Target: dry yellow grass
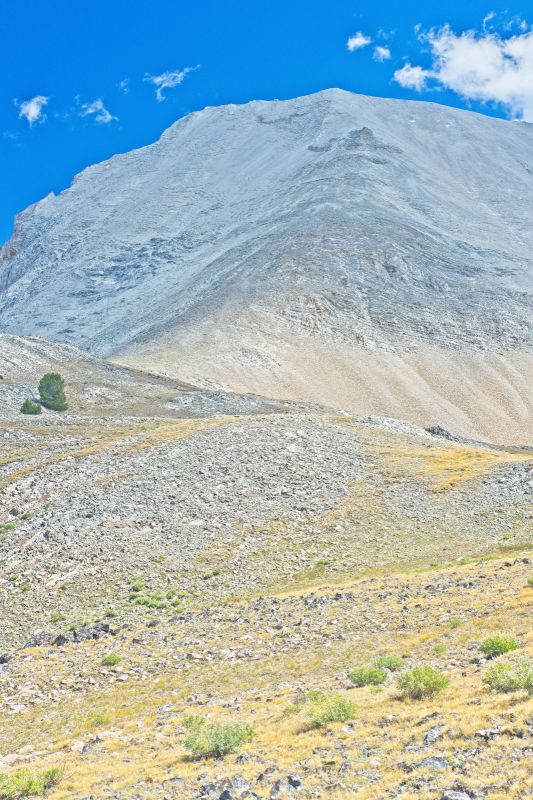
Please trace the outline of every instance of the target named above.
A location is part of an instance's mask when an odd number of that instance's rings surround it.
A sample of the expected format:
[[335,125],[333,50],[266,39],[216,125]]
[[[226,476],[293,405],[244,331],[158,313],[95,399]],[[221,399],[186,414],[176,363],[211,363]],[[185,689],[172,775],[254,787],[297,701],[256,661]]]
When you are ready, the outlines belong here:
[[[434,774],[426,788],[410,791],[407,779],[412,768],[420,779],[417,764],[428,754],[450,759],[450,764],[479,744],[475,731],[497,725],[504,731],[522,730],[533,711],[533,701],[521,696],[491,694],[481,682],[484,668],[473,664],[470,647],[491,631],[512,630],[522,641],[521,656],[533,657],[533,637],[530,624],[533,590],[525,585],[529,567],[521,562],[512,570],[504,569],[502,560],[439,572],[439,579],[451,579],[450,590],[427,595],[422,611],[410,615],[407,628],[381,628],[380,620],[398,619],[403,602],[396,595],[406,585],[414,595],[432,579],[429,575],[395,576],[349,584],[343,589],[367,594],[377,627],[352,639],[330,639],[324,648],[305,640],[257,660],[247,658],[227,664],[223,657],[182,667],[172,665],[172,651],[162,635],[154,638],[149,661],[133,640],[143,632],[134,630],[112,644],[129,676],[125,683],[111,682],[100,674],[101,655],[111,647],[103,640],[68,647],[64,653],[35,649],[31,659],[16,663],[17,679],[21,687],[60,687],[77,674],[84,677],[78,692],[66,691],[55,702],[38,701],[21,713],[11,715],[0,736],[0,748],[15,750],[30,743],[34,749],[20,761],[38,769],[54,766],[64,766],[64,778],[49,796],[55,800],[103,794],[107,789],[135,794],[140,782],[159,785],[177,776],[185,780],[179,798],[190,798],[201,774],[205,783],[221,774],[256,779],[266,763],[275,764],[282,774],[295,770],[295,764],[306,764],[305,790],[333,785],[327,795],[342,800],[354,797],[375,800],[403,789],[402,797],[433,800],[439,787],[452,786],[458,775],[451,767]],[[436,700],[401,701],[393,684],[381,690],[346,688],[346,671],[378,654],[404,655],[410,664],[431,663],[451,675],[450,685]],[[214,720],[237,719],[253,724],[258,736],[242,750],[250,756],[245,762],[229,755],[223,762],[191,762],[184,748],[180,722],[187,713],[200,713]],[[513,760],[512,751],[526,742],[504,733],[481,748],[484,754],[469,765],[467,780],[470,789],[491,787],[487,800],[522,800],[531,784],[526,762]],[[334,724],[323,730],[301,732],[306,710],[286,716],[283,710],[293,702],[295,693],[317,687],[345,693],[358,704],[357,719],[347,725]],[[242,621],[227,630],[228,642],[252,634],[251,649],[270,639],[264,627],[246,624],[258,614],[245,604],[234,607]],[[447,736],[425,751],[406,751],[433,723],[436,712]],[[349,749],[351,768],[348,777],[338,780],[341,746]],[[342,627],[348,620],[332,606],[315,613]],[[456,583],[479,580],[485,591],[463,592]],[[77,742],[90,743],[96,733],[100,739],[92,752],[81,754]],[[216,631],[206,627],[204,649],[213,649]],[[376,766],[372,767],[362,753],[363,747],[375,750]],[[380,783],[370,784],[364,776],[373,769],[380,773]],[[107,716],[104,726],[95,727],[92,720],[98,711]],[[170,701],[173,712],[161,718],[157,709]],[[437,657],[434,653],[435,644],[444,644],[448,654]],[[336,589],[326,587],[314,595],[331,597]],[[463,624],[452,629],[448,621],[457,616]]]

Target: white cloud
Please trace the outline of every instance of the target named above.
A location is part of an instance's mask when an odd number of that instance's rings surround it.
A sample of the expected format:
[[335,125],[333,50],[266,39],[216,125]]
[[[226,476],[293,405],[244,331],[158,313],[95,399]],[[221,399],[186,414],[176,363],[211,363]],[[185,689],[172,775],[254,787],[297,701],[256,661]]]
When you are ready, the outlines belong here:
[[394,76],[395,81],[405,88],[413,89],[417,91],[421,91],[425,88],[428,77],[430,73],[418,66],[413,66],[408,63],[402,68],[395,71]]
[[377,61],[383,62],[390,59],[392,54],[390,48],[385,46],[376,46],[374,49],[373,59]]
[[510,117],[533,122],[533,28],[528,27],[523,33],[506,37],[494,32],[484,32],[480,34],[470,31],[457,34],[447,25],[420,36],[424,43],[429,43],[432,54],[432,65],[430,70],[408,65],[395,73],[395,78],[400,85],[420,90],[432,84],[454,91],[466,99],[498,104],[504,107]]
[[146,74],[144,80],[153,84],[156,88],[156,97],[158,102],[162,102],[166,99],[162,90],[170,89],[182,84],[187,74],[199,68],[199,65],[192,67],[186,67],[181,70],[167,71],[157,76]]
[[118,85],[121,90],[122,90],[124,94],[128,94],[129,92],[129,80],[130,79],[126,78],[122,80],[121,80]]
[[94,118],[97,123],[106,124],[118,119],[110,113],[105,106],[102,99],[99,98],[91,103],[82,105],[79,114],[83,117],[94,115]]
[[45,106],[48,104],[49,98],[45,96],[39,95],[20,103],[16,100],[14,101],[16,106],[19,108],[19,118],[25,118],[31,126],[36,123],[43,123],[46,119],[46,115],[44,111]]
[[363,33],[359,31],[354,35],[348,38],[346,46],[349,52],[353,52],[359,49],[361,49],[371,44],[372,40],[370,37],[364,35]]

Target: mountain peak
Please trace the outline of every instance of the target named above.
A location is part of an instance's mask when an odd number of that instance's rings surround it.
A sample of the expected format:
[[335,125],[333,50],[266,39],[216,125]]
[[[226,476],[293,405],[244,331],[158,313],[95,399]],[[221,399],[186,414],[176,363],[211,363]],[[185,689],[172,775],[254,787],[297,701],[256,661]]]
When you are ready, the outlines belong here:
[[[485,353],[505,354],[531,352],[533,271],[530,209],[533,205],[533,139],[530,128],[432,104],[367,97],[336,88],[305,97],[208,108],[178,121],[155,143],[86,169],[57,197],[51,196],[18,217],[14,238],[0,251],[0,323],[4,331],[70,342],[96,353],[157,364],[180,377],[214,379],[233,388],[273,394],[288,369],[288,388],[298,400],[305,394],[294,374],[298,358],[340,359],[339,370],[372,356],[374,367],[398,358],[405,375],[420,374],[426,367],[404,361],[416,352],[425,364],[436,363],[428,349],[436,348],[447,372],[458,352],[483,372]],[[375,406],[376,383],[357,393],[364,409],[390,413],[393,402]],[[408,388],[415,421],[426,421],[427,404]],[[331,393],[319,377],[309,399],[332,402]],[[349,380],[336,399],[343,406],[354,390]],[[504,392],[528,392],[507,375]],[[439,377],[428,373],[426,380],[440,395]],[[446,388],[444,405],[454,401]]]

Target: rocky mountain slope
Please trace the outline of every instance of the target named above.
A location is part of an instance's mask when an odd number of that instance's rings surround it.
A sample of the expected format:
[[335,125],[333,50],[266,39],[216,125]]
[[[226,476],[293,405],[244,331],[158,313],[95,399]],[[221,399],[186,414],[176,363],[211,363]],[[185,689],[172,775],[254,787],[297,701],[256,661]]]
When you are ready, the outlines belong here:
[[178,121],[153,145],[112,159],[83,171],[64,193],[46,198],[19,216],[13,237],[0,251],[0,326],[4,331],[64,341],[190,382],[296,400],[320,402],[351,412],[386,414],[501,442],[530,443],[533,439],[533,319],[532,288],[533,127],[429,104],[370,98],[331,89],[309,97],[206,109]]
[[[532,687],[526,682],[501,693],[485,683],[491,668],[521,670],[533,680],[531,619],[533,451],[526,448],[490,446],[385,418],[359,418],[325,409],[200,388],[113,364],[66,345],[3,334],[0,345],[0,716],[0,799],[47,795],[48,800],[347,800],[527,800],[531,795]],[[20,398],[35,393],[40,375],[53,368],[64,375],[69,409],[27,418],[16,411]],[[450,681],[439,694],[410,700],[398,683],[421,664]],[[190,716],[201,726],[213,726],[230,753],[192,755],[186,740]],[[502,631],[516,639],[517,649],[489,662],[479,647],[485,637]],[[357,688],[348,674],[372,664],[377,657],[393,658],[375,684]],[[245,743],[230,738],[244,729]]]

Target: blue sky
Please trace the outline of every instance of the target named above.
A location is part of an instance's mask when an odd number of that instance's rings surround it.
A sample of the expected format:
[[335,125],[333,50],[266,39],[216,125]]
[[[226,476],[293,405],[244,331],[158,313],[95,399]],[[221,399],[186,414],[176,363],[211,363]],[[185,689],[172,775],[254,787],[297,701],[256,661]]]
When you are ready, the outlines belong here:
[[246,0],[198,0],[194,2],[129,0],[2,0],[0,12],[1,61],[0,117],[0,242],[10,235],[15,214],[52,191],[57,192],[67,187],[76,173],[89,164],[153,141],[178,117],[208,105],[245,102],[254,99],[289,98],[333,86],[367,94],[434,101],[533,121],[533,15],[524,3],[455,0],[445,3],[338,0]]

